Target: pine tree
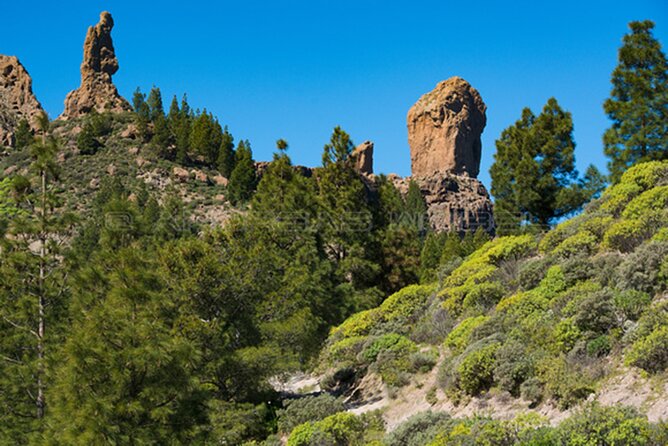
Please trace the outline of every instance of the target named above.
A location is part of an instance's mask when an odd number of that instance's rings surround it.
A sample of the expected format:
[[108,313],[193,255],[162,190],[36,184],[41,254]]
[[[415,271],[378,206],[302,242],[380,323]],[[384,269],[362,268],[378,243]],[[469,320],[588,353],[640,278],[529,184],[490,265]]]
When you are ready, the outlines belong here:
[[236,158],[234,170],[231,173],[228,185],[228,192],[230,201],[235,205],[250,199],[257,183],[257,179],[251,147],[249,141],[240,141],[236,151]]
[[204,110],[194,121],[191,129],[189,145],[194,154],[198,155],[209,166],[214,167],[218,160],[218,156],[222,141],[222,137],[223,133],[220,125],[213,115]]
[[147,141],[149,137],[148,125],[150,120],[150,108],[146,101],[146,96],[141,91],[139,86],[133,94],[133,108],[135,112],[135,122],[139,138],[143,141]]
[[191,129],[192,113],[187,101],[187,96],[184,94],[182,98],[180,110],[175,107],[176,97],[172,102],[172,106],[170,107],[169,122],[170,127],[174,136],[174,141],[176,149],[176,163],[185,164],[188,160],[188,154],[190,146],[190,135]]
[[149,107],[149,119],[154,123],[159,116],[164,117],[164,109],[160,89],[154,86],[149,93],[148,97],[146,102]]
[[234,139],[232,135],[228,130],[226,125],[222,134],[218,157],[217,166],[219,171],[225,178],[229,179],[234,169],[236,160],[236,154],[234,148]]
[[174,138],[171,131],[166,117],[161,114],[157,114],[154,120],[153,136],[152,137],[151,142],[158,156],[165,159],[174,160],[176,155],[172,149],[173,140]]
[[14,195],[18,211],[3,235],[2,246],[3,254],[0,258],[0,329],[3,334],[0,338],[0,406],[0,438],[14,444],[28,444],[43,430],[47,407],[48,363],[53,357],[53,349],[62,333],[58,327],[64,321],[65,291],[66,275],[62,266],[61,242],[70,236],[70,217],[54,211],[57,202],[54,193],[54,181],[57,177],[55,158],[58,143],[50,136],[48,117],[44,114],[38,118],[39,141],[31,146],[33,178],[14,179]]
[[572,193],[578,186],[578,175],[574,162],[573,124],[570,113],[563,110],[554,98],[550,98],[540,114],[536,117],[527,107],[523,110],[521,119],[503,132],[496,145],[495,161],[490,170],[492,181],[491,191],[495,198],[494,215],[498,234],[516,233],[528,224],[546,229],[555,219],[577,210],[591,197],[579,195],[579,200],[574,202]]
[[366,187],[355,169],[352,153],[354,145],[347,133],[337,126],[333,132],[329,143],[325,145],[323,153],[323,167],[318,175],[320,219],[321,231],[327,254],[335,266],[340,285],[339,289],[348,311],[358,311],[377,305],[383,295],[376,286],[380,268],[376,260],[380,249],[373,237],[373,214],[368,200]]
[[654,23],[648,20],[640,22],[631,22],[629,26],[631,33],[624,36],[622,46],[619,51],[619,63],[612,74],[612,89],[611,96],[604,104],[604,109],[613,124],[605,133],[603,138],[606,155],[610,158],[609,167],[611,180],[616,183],[625,171],[633,164],[644,161],[668,159],[668,63],[659,43],[652,34]]
[[427,211],[427,207],[423,196],[419,186],[415,181],[410,180],[408,189],[405,200],[406,215],[421,235],[424,235],[429,228],[429,221]]
[[27,120],[25,119],[21,119],[18,124],[15,130],[14,135],[14,148],[21,149],[29,146],[33,143],[34,137],[32,130]]
[[115,254],[103,252],[107,259],[94,262],[99,269],[88,272],[102,279],[92,290],[84,283],[77,286],[73,324],[56,371],[56,383],[50,394],[52,403],[45,443],[54,445],[127,444],[195,444],[203,431],[194,428],[204,422],[206,396],[194,373],[199,355],[198,350],[177,326],[175,303],[168,293],[163,293],[165,284],[156,273],[156,265],[148,260],[145,250],[126,248]]

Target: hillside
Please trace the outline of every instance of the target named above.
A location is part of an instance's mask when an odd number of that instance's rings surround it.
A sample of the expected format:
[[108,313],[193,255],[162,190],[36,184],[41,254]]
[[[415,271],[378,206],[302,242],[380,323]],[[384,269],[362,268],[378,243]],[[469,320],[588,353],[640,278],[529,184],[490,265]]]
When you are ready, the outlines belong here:
[[[666,419],[668,395],[668,304],[668,163],[655,162],[637,165],[625,173],[620,183],[606,190],[601,198],[589,204],[583,214],[564,222],[543,236],[525,235],[495,238],[463,260],[440,267],[438,282],[410,286],[387,298],[379,307],[355,314],[332,330],[315,369],[323,374],[319,384],[327,391],[342,395],[353,414],[379,408],[389,428],[408,430],[400,422],[420,412],[430,410],[433,414],[416,415],[407,426],[421,419],[430,436],[413,426],[411,435],[422,437],[398,444],[461,444],[444,439],[459,429],[481,423],[474,418],[483,415],[512,422],[493,425],[502,432],[532,413],[537,426],[566,419],[566,425],[578,424],[578,407],[595,402],[605,405],[621,403],[632,406],[655,422]],[[455,417],[476,416],[456,423],[448,418],[439,429],[431,427],[442,420],[441,412]],[[287,444],[316,444],[311,440],[296,440],[305,434],[294,431]],[[607,409],[593,408],[594,412],[613,416]],[[473,430],[462,437],[477,438]]]

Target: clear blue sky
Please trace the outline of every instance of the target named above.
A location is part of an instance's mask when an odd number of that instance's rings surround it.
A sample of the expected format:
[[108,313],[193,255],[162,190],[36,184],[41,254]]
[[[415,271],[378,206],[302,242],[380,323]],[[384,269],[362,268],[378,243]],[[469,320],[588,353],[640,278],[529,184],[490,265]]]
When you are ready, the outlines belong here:
[[405,119],[409,107],[439,81],[454,75],[462,76],[479,90],[488,107],[480,178],[489,186],[488,170],[493,160],[494,143],[502,130],[517,120],[524,105],[538,111],[552,95],[574,115],[577,165],[582,172],[590,162],[604,169],[601,136],[608,123],[601,107],[610,90],[609,76],[616,63],[617,51],[629,21],[649,18],[656,22],[655,36],[668,46],[668,0],[598,1],[386,1],[227,1],[191,2],[88,1],[3,3],[3,22],[0,28],[0,54],[17,55],[33,77],[35,93],[53,118],[62,112],[65,94],[78,86],[83,42],[87,27],[97,22],[100,10],[110,10],[116,22],[113,37],[121,68],[113,78],[121,93],[129,99],[137,85],[147,92],[154,83],[161,88],[167,105],[172,95],[187,92],[192,106],[211,110],[238,138],[250,139],[257,160],[270,160],[276,138],[287,138],[294,162],[316,166],[333,127],[340,124],[358,143],[368,139],[375,141],[375,172],[411,174]]

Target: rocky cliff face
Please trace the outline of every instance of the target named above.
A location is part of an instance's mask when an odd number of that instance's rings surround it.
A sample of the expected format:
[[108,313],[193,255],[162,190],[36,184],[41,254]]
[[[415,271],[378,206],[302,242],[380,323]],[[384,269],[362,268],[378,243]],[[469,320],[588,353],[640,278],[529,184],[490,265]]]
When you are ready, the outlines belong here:
[[43,112],[42,106],[36,98],[32,90],[32,80],[27,71],[16,57],[0,55],[0,145],[11,145],[13,141],[13,133],[16,126],[22,119],[26,119],[31,125],[35,126],[35,118]]
[[481,134],[486,124],[486,107],[478,91],[462,78],[453,77],[439,83],[434,90],[422,96],[410,109],[407,116],[408,134],[411,156],[412,175],[424,177],[439,173],[450,173],[458,175],[467,175],[474,178],[478,175],[481,156]]
[[[481,227],[491,233],[495,232],[492,214],[493,206],[488,193],[483,184],[475,178],[479,172],[481,156],[481,134],[486,124],[486,106],[477,90],[462,78],[453,77],[439,83],[434,90],[422,96],[410,109],[407,116],[408,134],[411,156],[411,178],[419,185],[428,207],[429,224],[437,231],[471,231]],[[395,184],[402,190],[407,190],[409,179],[394,178]]]
[[118,112],[132,109],[128,101],[121,97],[112,81],[112,77],[117,71],[119,67],[112,42],[111,33],[114,23],[111,14],[105,11],[101,13],[99,23],[94,26],[89,27],[84,44],[84,56],[81,68],[81,84],[79,88],[69,93],[65,100],[65,110],[59,119],[66,119],[78,117],[87,113],[94,109],[99,112],[106,111]]
[[355,159],[356,169],[358,172],[364,175],[373,175],[373,157],[374,143],[370,141],[366,141],[361,144],[355,148],[352,154]]

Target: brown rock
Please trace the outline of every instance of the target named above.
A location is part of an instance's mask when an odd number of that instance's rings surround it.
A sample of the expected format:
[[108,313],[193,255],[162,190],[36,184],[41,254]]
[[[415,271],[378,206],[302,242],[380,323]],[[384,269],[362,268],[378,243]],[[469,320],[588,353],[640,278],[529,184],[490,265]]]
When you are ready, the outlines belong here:
[[[447,232],[454,231],[460,233],[476,230],[480,227],[492,235],[496,229],[493,218],[493,205],[486,189],[479,180],[463,175],[455,175],[447,173],[443,173],[421,178],[413,178],[419,186],[427,207],[427,214],[424,220],[433,229],[438,232]],[[410,178],[400,178],[393,175],[388,177],[402,194],[407,194]]]
[[119,67],[112,42],[111,33],[114,24],[111,14],[105,11],[101,13],[99,23],[94,26],[89,27],[84,44],[84,56],[81,68],[81,84],[79,88],[69,93],[65,100],[65,110],[59,119],[66,119],[78,117],[87,113],[94,109],[99,112],[107,111],[118,112],[130,110],[130,104],[120,96],[112,81],[112,75],[116,73]]
[[219,186],[227,186],[228,182],[228,179],[221,175],[215,175],[212,179],[215,184]]
[[120,137],[122,138],[131,139],[136,139],[138,133],[136,125],[131,123],[120,133]]
[[451,173],[459,175],[465,174],[474,178],[478,175],[481,156],[481,134],[486,124],[486,107],[479,93],[468,82],[458,77],[453,77],[438,84],[434,90],[422,96],[410,109],[407,116],[408,136],[411,155],[412,177],[428,177],[435,174]]
[[185,182],[189,180],[190,176],[190,172],[186,169],[176,166],[172,168],[172,171],[173,175],[181,182]]
[[32,80],[27,71],[16,57],[0,55],[0,145],[13,145],[14,136],[14,129],[22,119],[26,119],[34,130],[36,124],[35,120],[44,110],[32,91]]
[[209,181],[208,177],[205,173],[200,170],[196,170],[196,169],[191,172],[193,173],[196,180],[201,182],[208,183]]
[[366,141],[361,144],[355,148],[352,154],[355,159],[356,166],[356,170],[360,173],[367,175],[373,174],[373,155],[374,145],[372,141]]

